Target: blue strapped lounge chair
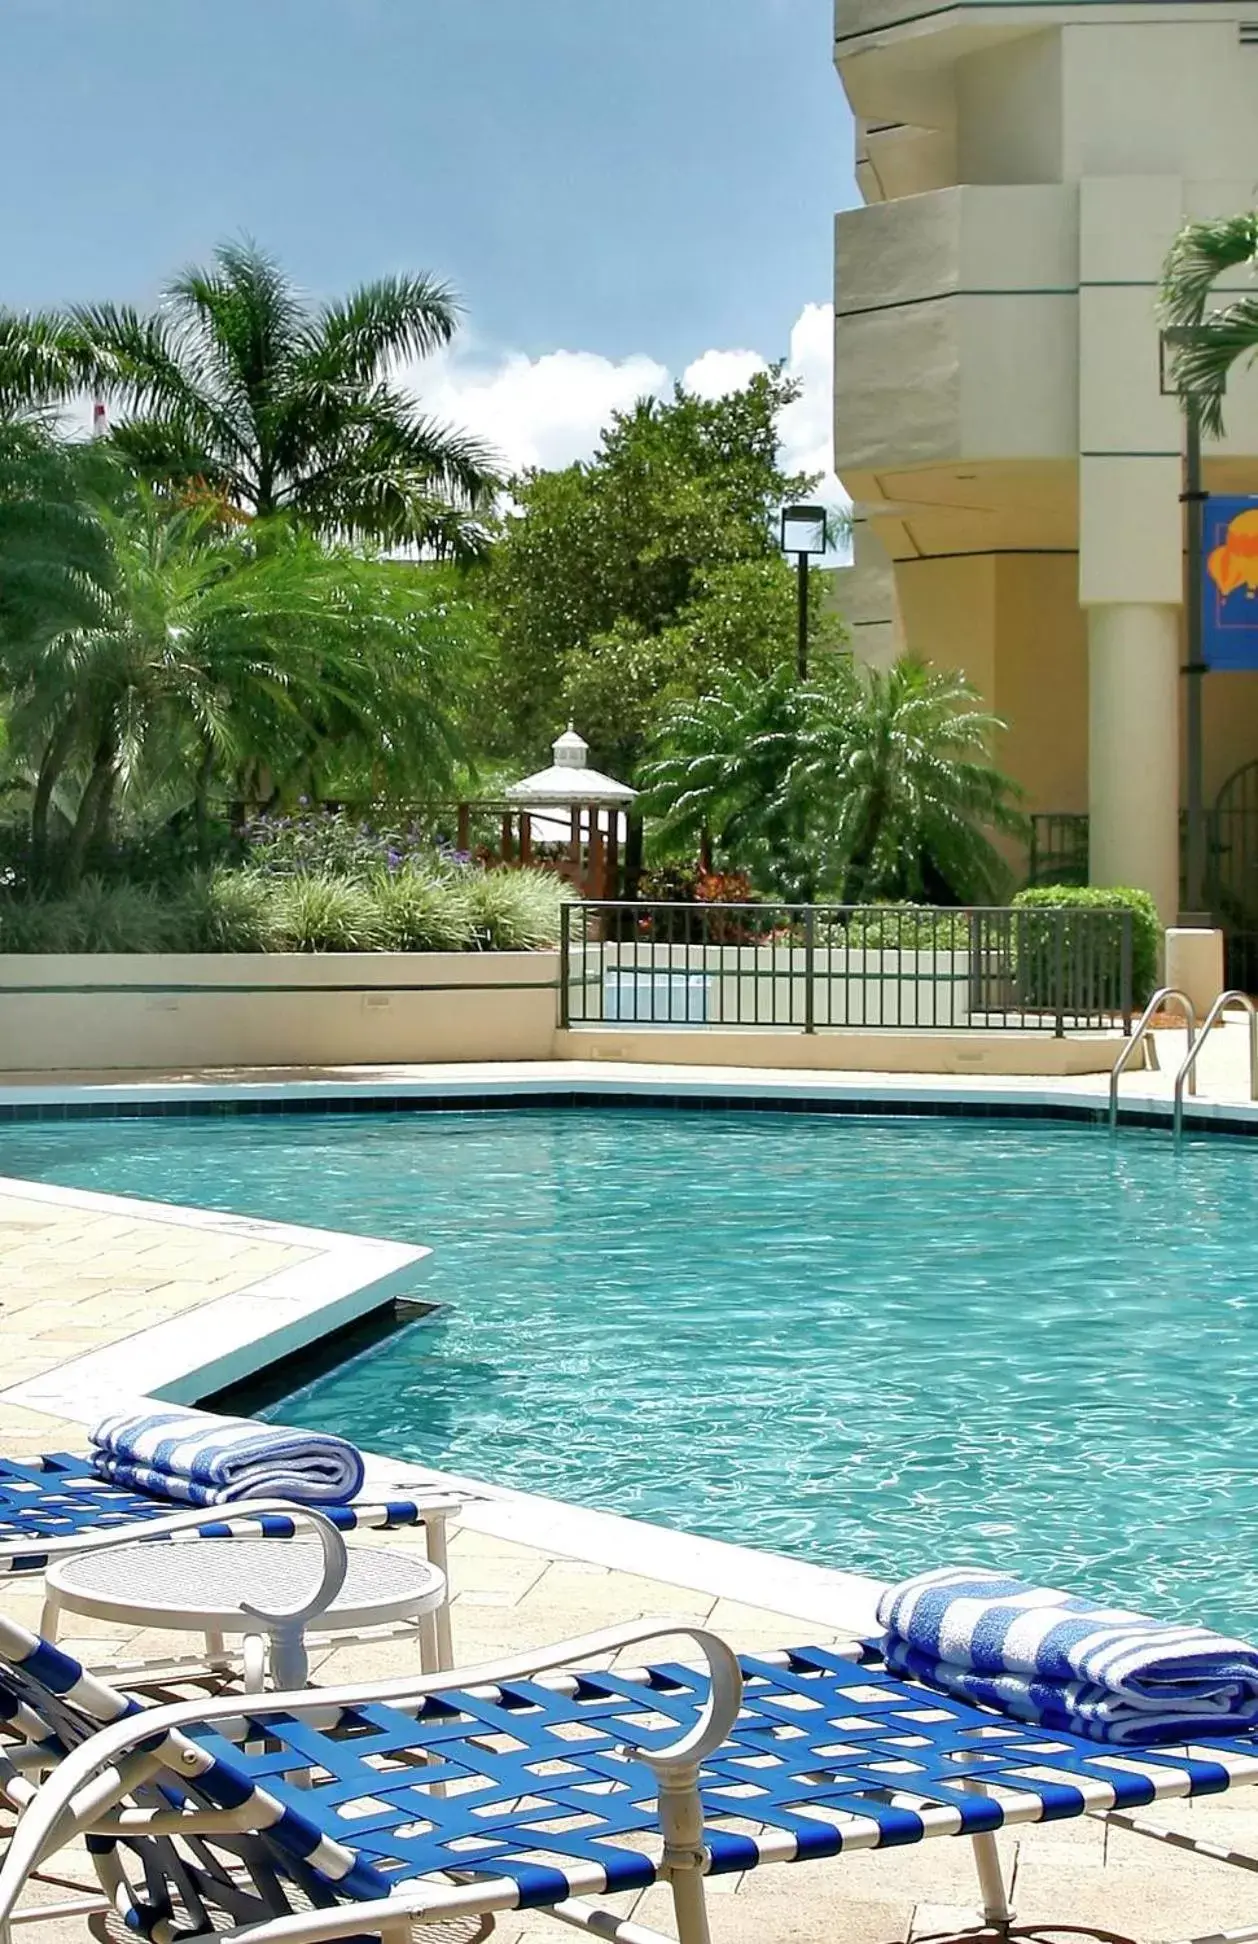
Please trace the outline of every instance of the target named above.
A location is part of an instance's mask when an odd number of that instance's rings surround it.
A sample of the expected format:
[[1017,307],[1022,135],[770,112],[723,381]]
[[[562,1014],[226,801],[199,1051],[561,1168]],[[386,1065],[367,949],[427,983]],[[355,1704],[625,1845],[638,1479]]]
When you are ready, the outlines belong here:
[[[26,1461],[0,1459],[0,1576],[42,1572],[52,1557],[88,1550],[96,1540],[126,1531],[130,1537],[142,1538],[144,1523],[164,1519],[183,1508],[170,1500],[137,1493],[99,1477],[88,1458],[56,1452]],[[399,1495],[376,1501],[361,1499],[346,1505],[320,1505],[319,1510],[342,1532],[361,1528],[390,1529],[425,1524],[433,1563],[445,1570],[444,1521],[466,1501],[465,1496],[435,1491],[414,1496]],[[278,1512],[261,1519],[250,1517],[247,1502],[240,1502],[221,1518],[202,1526],[199,1537],[209,1538],[264,1531],[268,1536],[293,1537],[294,1522]]]
[[[537,1908],[619,1944],[646,1944],[657,1935],[586,1900],[669,1882],[682,1944],[708,1944],[704,1877],[955,1835],[975,1843],[987,1920],[1009,1920],[993,1835],[1001,1827],[1095,1815],[1167,1840],[1132,1813],[1155,1800],[1215,1793],[1258,1782],[1258,1733],[1177,1749],[1119,1750],[1021,1725],[891,1676],[872,1650],[797,1649],[738,1661],[715,1635],[665,1621],[622,1627],[518,1661],[409,1681],[143,1708],[88,1674],[70,1657],[0,1618],[0,1712],[10,1723],[0,1789],[21,1812],[0,1876],[0,1944],[26,1882],[78,1836],[86,1836],[106,1894],[132,1930],[158,1944],[231,1932],[233,1944],[326,1944],[366,1936],[406,1944],[424,1923]],[[659,1635],[692,1637],[707,1663],[610,1672],[574,1671],[582,1663]],[[1220,1853],[1176,1834],[1175,1846]]]

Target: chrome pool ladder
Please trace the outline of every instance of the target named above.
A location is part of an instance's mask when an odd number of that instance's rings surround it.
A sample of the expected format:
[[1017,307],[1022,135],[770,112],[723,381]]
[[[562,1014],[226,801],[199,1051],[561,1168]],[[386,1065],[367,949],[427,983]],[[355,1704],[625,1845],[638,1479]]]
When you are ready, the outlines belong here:
[[1222,993],[1212,1005],[1202,1025],[1200,1035],[1190,1036],[1188,1049],[1174,1080],[1173,1130],[1176,1141],[1182,1136],[1185,1083],[1189,1092],[1196,1093],[1196,1061],[1206,1038],[1228,1005],[1240,1005],[1246,1010],[1248,1020],[1249,1054],[1249,1092],[1251,1101],[1258,1100],[1258,1009],[1250,995],[1236,988]]
[[[1189,1092],[1195,1092],[1195,1060],[1198,1043],[1195,1008],[1187,994],[1180,989],[1167,987],[1157,990],[1149,1001],[1130,1038],[1123,1046],[1111,1072],[1109,1096],[1109,1123],[1111,1130],[1117,1127],[1119,1104],[1119,1080],[1150,1031],[1153,1018],[1170,1002],[1176,1002],[1183,1012],[1188,1036],[1188,1058],[1176,1079],[1176,1101],[1180,1102],[1181,1082],[1186,1079]],[[1210,1014],[1213,1021],[1215,1008]]]

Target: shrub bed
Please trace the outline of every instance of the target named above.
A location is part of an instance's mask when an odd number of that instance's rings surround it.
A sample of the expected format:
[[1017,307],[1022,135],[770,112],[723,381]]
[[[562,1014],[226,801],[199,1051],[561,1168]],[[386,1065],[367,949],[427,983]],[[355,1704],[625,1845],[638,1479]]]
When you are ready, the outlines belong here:
[[558,943],[561,905],[569,892],[560,878],[541,870],[452,868],[447,873],[415,864],[350,877],[327,869],[279,875],[261,869],[218,870],[171,889],[87,879],[71,894],[44,897],[8,895],[0,898],[0,953],[177,953],[443,951],[513,951],[546,949]]

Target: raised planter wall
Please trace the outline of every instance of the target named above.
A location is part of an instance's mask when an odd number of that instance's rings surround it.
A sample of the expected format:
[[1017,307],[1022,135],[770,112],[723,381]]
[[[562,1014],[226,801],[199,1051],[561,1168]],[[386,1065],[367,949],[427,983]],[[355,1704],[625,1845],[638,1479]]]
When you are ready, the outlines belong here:
[[444,1061],[545,1059],[554,1051],[558,954],[536,953],[185,955],[0,955],[0,1073],[246,1066],[324,1066]]

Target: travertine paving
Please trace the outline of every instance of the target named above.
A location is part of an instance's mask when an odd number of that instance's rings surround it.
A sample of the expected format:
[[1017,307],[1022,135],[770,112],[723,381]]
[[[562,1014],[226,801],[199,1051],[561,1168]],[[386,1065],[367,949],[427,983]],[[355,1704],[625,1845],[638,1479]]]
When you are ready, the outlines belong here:
[[[10,1385],[242,1289],[315,1253],[256,1237],[182,1228],[167,1210],[158,1220],[137,1203],[128,1215],[47,1203],[0,1191],[0,1385]],[[464,1664],[518,1651],[639,1616],[704,1622],[747,1650],[835,1638],[815,1623],[520,1543],[463,1526],[451,1546],[456,1655]],[[1049,1940],[1155,1940],[1218,1932],[1258,1919],[1258,1885],[1252,1877],[1088,1823],[1024,1832],[1004,1844],[1018,1912],[1017,1933]],[[906,1944],[976,1935],[975,1879],[967,1845],[941,1840],[912,1849],[719,1880],[712,1885],[715,1944]],[[1258,1796],[1250,1809],[1241,1797],[1147,1813],[1150,1819],[1258,1853]],[[82,1428],[0,1401],[0,1450],[17,1454],[83,1444]],[[100,1666],[180,1645],[171,1635],[119,1634],[98,1623],[77,1620],[66,1644]],[[322,1653],[318,1679],[400,1674],[411,1646],[394,1642]],[[0,1589],[5,1608],[30,1625],[38,1620],[40,1589],[28,1582]],[[619,1904],[646,1922],[670,1928],[666,1894],[656,1891]],[[500,1919],[503,1944],[540,1935],[542,1919]],[[36,1936],[83,1944],[86,1927],[69,1920],[39,1927]],[[412,1547],[418,1538],[395,1534],[373,1542]]]

